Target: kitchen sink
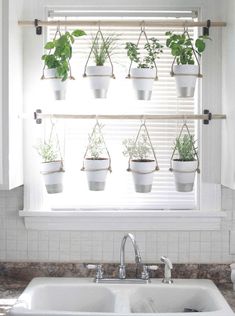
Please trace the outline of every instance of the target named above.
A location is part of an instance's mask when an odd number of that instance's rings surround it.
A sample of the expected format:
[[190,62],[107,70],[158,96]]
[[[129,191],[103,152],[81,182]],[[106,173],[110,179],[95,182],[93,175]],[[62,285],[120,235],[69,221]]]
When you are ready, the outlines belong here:
[[158,279],[152,279],[152,282],[148,284],[96,284],[91,279],[81,278],[35,278],[29,284],[9,313],[10,316],[24,316],[28,315],[37,316],[47,315],[56,316],[71,316],[76,315],[81,316],[122,315],[132,315],[138,313],[138,316],[150,314],[169,316],[194,315],[209,316],[230,316],[234,315],[231,309],[213,282],[209,280],[196,280],[186,279],[184,280],[176,279],[173,284],[164,284]]
[[171,286],[165,285],[154,285],[147,288],[139,288],[135,293],[130,296],[130,305],[132,313],[180,313],[186,310],[192,310],[200,312],[214,312],[220,309],[219,301],[216,296],[210,288],[203,286],[187,285],[175,284]]

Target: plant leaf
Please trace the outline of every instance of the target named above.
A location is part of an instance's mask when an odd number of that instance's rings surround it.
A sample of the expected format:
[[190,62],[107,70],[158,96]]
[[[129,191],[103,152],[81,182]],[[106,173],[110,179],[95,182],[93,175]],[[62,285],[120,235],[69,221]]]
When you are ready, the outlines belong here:
[[45,46],[43,47],[48,50],[49,50],[54,48],[55,46],[54,42],[47,42]]
[[77,37],[78,37],[86,35],[85,31],[77,29],[78,30],[74,30],[72,33],[72,36]]

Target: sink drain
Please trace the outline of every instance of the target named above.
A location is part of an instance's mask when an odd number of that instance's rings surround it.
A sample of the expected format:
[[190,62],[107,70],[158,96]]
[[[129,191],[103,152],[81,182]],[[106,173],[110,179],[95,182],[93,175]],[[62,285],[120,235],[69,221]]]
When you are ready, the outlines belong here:
[[184,311],[185,313],[190,312],[200,312],[198,310],[189,308],[184,308]]

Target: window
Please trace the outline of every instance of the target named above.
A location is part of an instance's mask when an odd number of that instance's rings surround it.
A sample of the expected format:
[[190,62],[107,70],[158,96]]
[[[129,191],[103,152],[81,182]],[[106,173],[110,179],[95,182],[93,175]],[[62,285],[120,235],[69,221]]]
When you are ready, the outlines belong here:
[[[31,189],[31,195],[41,194],[44,204],[54,209],[63,208],[100,209],[181,209],[196,209],[198,205],[198,186],[196,182],[194,192],[184,193],[176,192],[173,175],[169,171],[169,164],[174,140],[183,122],[179,121],[145,121],[157,155],[160,171],[155,172],[152,192],[147,194],[139,194],[135,192],[131,173],[127,173],[127,159],[122,154],[123,148],[122,143],[123,139],[136,136],[141,121],[125,121],[111,120],[101,121],[104,125],[104,136],[111,155],[113,173],[108,175],[105,192],[92,192],[88,190],[85,172],[80,171],[84,154],[87,144],[88,136],[95,122],[90,120],[52,120],[55,124],[62,145],[65,164],[65,175],[64,190],[63,194],[48,195],[42,190],[43,184],[41,180],[39,188]],[[82,77],[86,60],[90,49],[91,35],[96,33],[97,28],[91,27],[81,27],[88,35],[83,38],[79,38],[74,46],[73,57],[71,64],[76,81],[70,83],[67,100],[48,104],[46,94],[43,112],[58,113],[96,114],[98,118],[100,114],[194,114],[198,113],[198,97],[187,99],[177,99],[176,95],[174,78],[170,77],[172,58],[168,50],[164,47],[164,53],[157,62],[159,81],[155,82],[151,101],[136,101],[132,91],[131,80],[125,79],[128,72],[129,61],[126,55],[125,45],[127,41],[137,42],[140,30],[139,28],[121,27],[106,28],[101,26],[102,32],[106,35],[114,33],[118,34],[118,46],[116,52],[112,57],[116,79],[111,81],[107,99],[95,100],[89,87],[88,79]],[[160,14],[156,12],[140,13],[138,19],[148,19],[158,15],[157,19],[175,16],[191,19],[195,17],[193,13],[188,11],[179,13],[165,12]],[[79,12],[72,12],[52,11],[48,20],[68,19],[77,19],[81,16]],[[165,33],[169,28],[146,27],[146,32],[149,38],[154,36],[165,44]],[[43,137],[50,131],[51,125],[50,120],[44,120],[42,126],[38,126],[37,137]],[[190,131],[197,136],[197,123],[188,120]],[[51,26],[48,30],[47,39],[51,39],[55,35],[56,28]],[[93,16],[93,20],[102,20],[103,12],[98,12]],[[190,36],[195,36],[197,30],[189,28]],[[89,20],[89,12],[83,15]],[[177,32],[183,29],[173,29]],[[111,17],[113,13],[106,13]]]

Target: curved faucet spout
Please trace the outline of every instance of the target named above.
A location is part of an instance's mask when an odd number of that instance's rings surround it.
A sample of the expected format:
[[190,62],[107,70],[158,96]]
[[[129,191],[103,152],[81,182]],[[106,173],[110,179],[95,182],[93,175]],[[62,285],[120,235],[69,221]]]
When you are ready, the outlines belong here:
[[135,260],[136,264],[142,264],[142,261],[138,245],[137,244],[134,235],[130,233],[127,233],[123,238],[121,243],[120,254],[120,261],[119,274],[119,278],[123,279],[126,277],[125,268],[125,247],[126,241],[129,237],[131,241],[134,249],[135,255]]

